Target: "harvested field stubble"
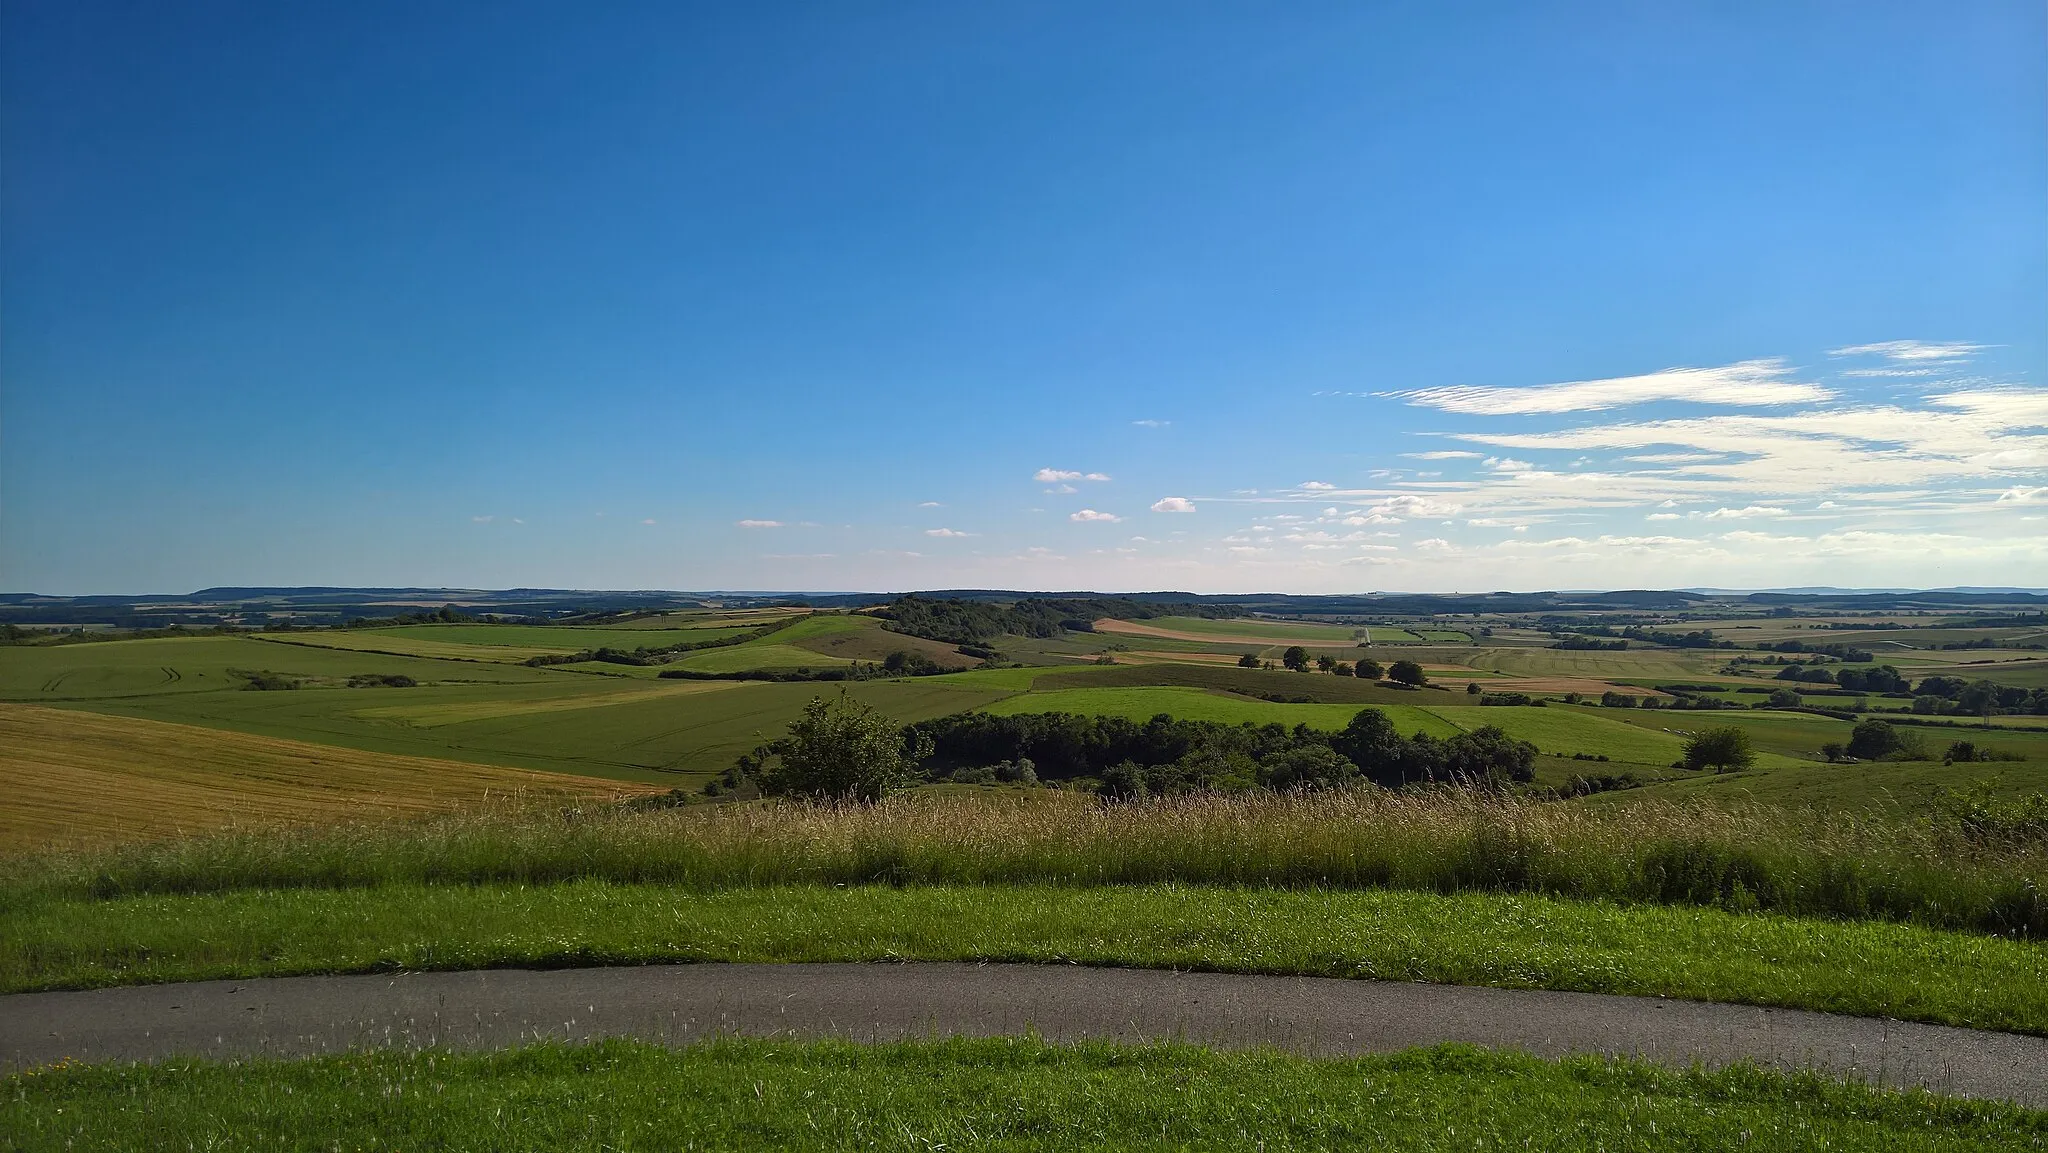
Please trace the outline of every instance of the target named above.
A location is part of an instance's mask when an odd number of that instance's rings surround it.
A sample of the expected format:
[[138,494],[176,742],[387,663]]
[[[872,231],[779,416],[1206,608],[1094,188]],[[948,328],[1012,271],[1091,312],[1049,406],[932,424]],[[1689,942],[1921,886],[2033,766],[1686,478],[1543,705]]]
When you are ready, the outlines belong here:
[[18,850],[59,843],[97,843],[213,831],[226,826],[393,817],[472,805],[491,796],[525,792],[558,805],[565,796],[614,797],[652,790],[581,777],[348,749],[133,718],[19,705],[0,705],[0,773],[11,794],[0,808],[0,850]]

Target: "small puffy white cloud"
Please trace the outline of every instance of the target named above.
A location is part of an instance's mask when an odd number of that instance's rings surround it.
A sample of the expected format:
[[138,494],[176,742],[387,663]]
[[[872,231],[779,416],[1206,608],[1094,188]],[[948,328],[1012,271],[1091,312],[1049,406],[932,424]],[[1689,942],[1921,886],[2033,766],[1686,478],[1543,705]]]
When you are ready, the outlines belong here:
[[1331,483],[1311,480],[1303,483],[1299,486],[1302,490],[1318,491],[1334,490],[1337,486]]
[[1529,471],[1534,467],[1531,463],[1503,457],[1487,457],[1483,462],[1484,467],[1498,471],[1511,472],[1524,472]]
[[1069,521],[1080,523],[1097,522],[1116,523],[1121,521],[1122,517],[1109,513],[1085,508],[1069,515]]
[[1720,507],[1704,515],[1706,519],[1742,519],[1784,516],[1789,511],[1782,507],[1752,504],[1741,508]]
[[1454,547],[1449,541],[1442,538],[1428,538],[1415,542],[1414,546],[1417,550],[1437,552],[1453,551]]
[[1033,476],[1034,481],[1043,484],[1059,484],[1075,481],[1106,482],[1112,478],[1107,475],[1097,472],[1086,472],[1045,468],[1041,468]]
[[[784,526],[782,521],[765,519],[743,519],[736,522],[737,527],[756,529],[779,528]],[[642,523],[653,523],[652,521]]]
[[1188,498],[1176,496],[1169,496],[1161,499],[1150,506],[1150,510],[1156,513],[1192,513],[1196,511],[1196,505]]
[[963,538],[973,536],[977,534],[943,527],[924,530],[924,535],[940,538]]
[[2031,487],[2014,486],[1999,495],[1994,503],[2036,503],[2048,501],[2048,486]]
[[1148,419],[1135,420],[1131,422],[1134,426],[1148,428],[1161,428],[1170,426],[1172,422],[1168,420]]

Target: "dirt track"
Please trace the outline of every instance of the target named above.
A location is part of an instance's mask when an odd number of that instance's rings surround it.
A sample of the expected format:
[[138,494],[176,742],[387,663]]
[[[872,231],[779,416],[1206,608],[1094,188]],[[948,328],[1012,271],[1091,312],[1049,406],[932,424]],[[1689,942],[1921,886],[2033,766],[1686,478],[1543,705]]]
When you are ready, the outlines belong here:
[[0,998],[0,1068],[34,1067],[59,1060],[153,1060],[175,1055],[289,1056],[378,1047],[496,1048],[544,1038],[578,1041],[621,1035],[679,1044],[725,1034],[868,1040],[1037,1033],[1051,1040],[1183,1040],[1225,1047],[1269,1045],[1315,1055],[1359,1054],[1448,1041],[1517,1048],[1545,1056],[1581,1053],[1640,1056],[1669,1064],[1724,1064],[1741,1059],[2048,1108],[2048,1039],[1785,1010],[1605,995],[1364,981],[1045,966],[946,964],[706,964],[623,968],[284,978],[17,995]]

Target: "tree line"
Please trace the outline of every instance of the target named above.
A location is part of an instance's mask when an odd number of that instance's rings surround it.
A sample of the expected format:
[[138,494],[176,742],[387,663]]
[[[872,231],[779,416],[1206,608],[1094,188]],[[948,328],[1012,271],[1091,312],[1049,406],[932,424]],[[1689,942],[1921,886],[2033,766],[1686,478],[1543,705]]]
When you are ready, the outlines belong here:
[[891,631],[956,645],[985,646],[1005,634],[1042,639],[1060,636],[1063,631],[1091,631],[1097,619],[1141,620],[1174,615],[1208,618],[1230,618],[1248,615],[1239,606],[1174,602],[1163,604],[1119,598],[1029,598],[1007,603],[931,598],[910,593],[874,611]]
[[965,713],[898,727],[883,714],[843,694],[835,702],[816,697],[786,735],[745,753],[707,792],[754,788],[765,794],[830,799],[871,799],[922,780],[994,777],[1067,782],[1115,799],[1200,792],[1266,789],[1283,792],[1354,786],[1400,787],[1428,782],[1492,789],[1532,780],[1536,747],[1491,725],[1441,739],[1426,733],[1403,737],[1381,709],[1362,708],[1342,730],[1184,720],[1161,713],[1142,723],[1123,718],[1059,713],[1004,715]]

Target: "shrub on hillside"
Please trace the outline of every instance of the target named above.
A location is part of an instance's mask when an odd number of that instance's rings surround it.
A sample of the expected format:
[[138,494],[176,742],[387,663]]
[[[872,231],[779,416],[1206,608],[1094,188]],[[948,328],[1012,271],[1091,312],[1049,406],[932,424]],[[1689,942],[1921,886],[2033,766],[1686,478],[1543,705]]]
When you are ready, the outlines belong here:
[[1394,662],[1387,671],[1388,678],[1398,683],[1418,687],[1428,684],[1427,676],[1419,664],[1410,660],[1400,660]]
[[931,753],[929,740],[907,739],[904,731],[892,719],[842,692],[834,701],[814,696],[784,738],[763,747],[768,755],[759,759],[759,785],[763,794],[819,800],[877,800],[918,780],[920,762]]

